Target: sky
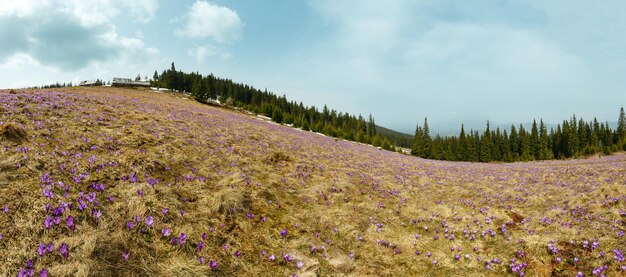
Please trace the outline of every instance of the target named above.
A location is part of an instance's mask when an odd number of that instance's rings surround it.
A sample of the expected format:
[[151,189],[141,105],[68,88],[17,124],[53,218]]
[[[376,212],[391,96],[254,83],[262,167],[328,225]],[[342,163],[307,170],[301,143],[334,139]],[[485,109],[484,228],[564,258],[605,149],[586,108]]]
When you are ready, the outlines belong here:
[[432,133],[459,132],[461,123],[470,128],[482,128],[488,120],[494,125],[508,126],[541,118],[547,123],[558,123],[574,114],[586,120],[616,121],[620,106],[626,105],[626,1],[531,0],[525,1],[490,0],[462,1],[432,0],[301,0],[252,1],[248,0],[213,1],[117,0],[0,0],[0,88],[17,88],[53,83],[119,77],[152,76],[155,70],[162,71],[175,62],[177,69],[215,75],[251,85],[308,105],[323,106],[352,114],[373,115],[378,125],[411,134],[426,116]]

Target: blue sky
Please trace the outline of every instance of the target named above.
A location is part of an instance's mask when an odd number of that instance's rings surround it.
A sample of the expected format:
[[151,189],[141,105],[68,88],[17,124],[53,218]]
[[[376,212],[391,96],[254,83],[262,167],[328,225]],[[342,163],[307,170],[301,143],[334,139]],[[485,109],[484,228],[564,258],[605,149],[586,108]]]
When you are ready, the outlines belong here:
[[298,1],[292,0],[257,1],[71,0],[0,0],[0,87],[6,88],[99,78],[151,76],[155,69],[161,71],[175,62],[178,69],[216,75],[272,91],[308,105],[324,106],[356,114],[373,114],[378,124],[409,133],[427,116],[432,130],[444,133],[459,129],[461,122],[472,128],[482,127],[488,119],[495,124],[521,123],[541,118],[550,123],[557,123],[575,114],[589,120],[595,117],[602,121],[616,121],[619,106],[626,104],[626,7],[626,1],[447,1],[441,0],[407,1],[341,0]]

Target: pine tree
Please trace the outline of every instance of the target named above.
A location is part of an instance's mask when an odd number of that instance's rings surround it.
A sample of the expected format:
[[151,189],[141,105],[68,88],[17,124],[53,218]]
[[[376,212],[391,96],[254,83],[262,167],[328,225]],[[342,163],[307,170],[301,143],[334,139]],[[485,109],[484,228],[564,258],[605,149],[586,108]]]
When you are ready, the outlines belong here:
[[624,110],[624,107],[620,107],[620,114],[618,119],[618,123],[617,130],[616,134],[619,140],[626,144],[626,114]]
[[197,79],[193,84],[191,92],[192,92],[192,95],[196,101],[203,103],[207,103],[207,97],[205,91],[204,85],[204,81],[201,79]]
[[468,154],[469,148],[468,143],[465,132],[464,127],[464,125],[462,125],[459,137],[459,145],[457,149],[457,156],[459,160],[464,161],[468,161],[469,159],[469,152]]
[[492,154],[493,142],[491,136],[490,126],[488,120],[486,129],[483,134],[480,141],[480,151],[479,160],[482,162],[491,162],[492,160]]
[[539,159],[542,160],[546,160],[551,158],[551,156],[549,152],[549,138],[548,134],[547,129],[542,119],[540,119],[539,134],[540,147],[539,148]]
[[520,156],[520,140],[515,126],[511,124],[511,132],[509,138],[509,146],[511,153],[511,159],[514,161],[518,161]]
[[531,155],[535,160],[539,160],[541,155],[540,152],[541,147],[539,139],[539,133],[536,121],[534,118],[533,120],[530,137],[530,147]]
[[421,153],[423,158],[430,158],[431,156],[431,152],[432,140],[430,136],[428,123],[426,117],[424,120],[424,125],[422,129],[422,130]]
[[419,125],[420,124],[417,124],[411,149],[411,155],[421,157],[422,151],[421,152],[422,140],[422,130]]

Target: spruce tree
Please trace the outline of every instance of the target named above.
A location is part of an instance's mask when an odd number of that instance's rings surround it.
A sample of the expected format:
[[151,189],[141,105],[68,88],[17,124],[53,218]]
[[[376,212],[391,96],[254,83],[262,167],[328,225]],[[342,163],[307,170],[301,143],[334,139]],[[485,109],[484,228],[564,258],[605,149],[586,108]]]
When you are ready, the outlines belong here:
[[617,132],[616,133],[619,141],[621,141],[626,144],[626,114],[624,110],[624,109],[623,105],[620,109],[620,114],[618,120]]
[[207,101],[205,92],[204,83],[202,79],[197,79],[193,84],[191,93],[195,100],[202,103],[206,103]]
[[518,133],[515,126],[511,124],[511,129],[509,139],[509,146],[511,154],[511,159],[514,161],[518,161],[520,156],[520,142],[519,138]]
[[542,119],[540,119],[539,134],[540,147],[539,154],[539,159],[542,160],[546,160],[551,158],[551,156],[549,152],[549,138],[548,134],[547,129]]
[[430,159],[431,153],[432,140],[430,136],[428,123],[426,117],[424,120],[424,125],[422,129],[421,153],[422,157]]
[[462,125],[459,137],[459,144],[457,148],[457,158],[461,161],[468,161],[469,159],[469,152],[468,154],[469,148],[468,143],[465,132],[463,123]]
[[483,134],[480,141],[480,151],[479,160],[482,162],[491,162],[492,160],[492,154],[493,142],[491,136],[490,126],[488,120],[486,129]]
[[422,153],[421,149],[422,143],[422,130],[419,125],[417,123],[415,132],[411,149],[411,155],[421,157],[421,153]]
[[530,137],[530,148],[532,158],[536,160],[539,160],[541,155],[540,156],[540,151],[541,147],[539,139],[539,133],[536,121],[534,118],[533,120]]

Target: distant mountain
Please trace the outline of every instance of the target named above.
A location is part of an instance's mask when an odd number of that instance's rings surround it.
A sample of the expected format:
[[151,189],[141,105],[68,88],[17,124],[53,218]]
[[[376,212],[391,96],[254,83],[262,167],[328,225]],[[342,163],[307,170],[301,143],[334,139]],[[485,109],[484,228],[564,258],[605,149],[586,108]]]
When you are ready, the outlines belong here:
[[395,131],[381,126],[376,125],[376,131],[379,136],[387,138],[392,143],[396,146],[398,146],[406,148],[410,148],[413,139],[413,135]]

